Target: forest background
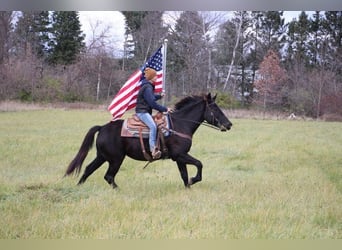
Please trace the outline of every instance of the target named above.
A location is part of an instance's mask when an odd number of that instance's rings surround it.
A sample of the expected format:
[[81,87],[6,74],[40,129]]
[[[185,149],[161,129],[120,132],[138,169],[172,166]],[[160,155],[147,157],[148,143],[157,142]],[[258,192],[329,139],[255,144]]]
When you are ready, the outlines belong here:
[[282,11],[241,11],[231,12],[228,19],[224,12],[183,11],[172,20],[165,18],[165,12],[156,11],[122,12],[125,18],[125,38],[123,52],[111,42],[109,28],[99,29],[100,23],[94,23],[91,28],[93,32],[87,45],[81,27],[78,11],[44,11],[40,12],[0,11],[0,100],[18,100],[26,102],[84,102],[108,104],[131,74],[144,63],[149,56],[163,43],[164,39],[168,39],[166,83],[167,102],[171,103],[185,95],[209,92],[220,93],[218,102],[224,108],[236,108],[272,110],[317,118],[325,116],[335,120],[342,120],[342,11],[317,11],[310,15],[303,11],[293,20],[286,22]]

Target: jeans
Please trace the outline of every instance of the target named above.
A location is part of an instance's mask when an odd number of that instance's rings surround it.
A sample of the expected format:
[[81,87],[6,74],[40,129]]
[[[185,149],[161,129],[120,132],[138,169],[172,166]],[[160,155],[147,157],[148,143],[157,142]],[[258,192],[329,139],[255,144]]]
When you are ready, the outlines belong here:
[[149,141],[150,151],[153,152],[151,151],[155,148],[156,142],[157,128],[155,123],[152,117],[149,113],[136,113],[136,114],[140,120],[146,124],[149,128],[150,130]]

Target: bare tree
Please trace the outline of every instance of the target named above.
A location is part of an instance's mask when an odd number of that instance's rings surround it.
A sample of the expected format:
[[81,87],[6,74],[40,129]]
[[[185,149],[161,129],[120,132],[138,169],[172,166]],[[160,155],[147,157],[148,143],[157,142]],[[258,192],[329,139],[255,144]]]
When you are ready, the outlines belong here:
[[229,69],[225,82],[223,89],[224,92],[226,88],[232,71],[235,60],[236,52],[238,48],[240,40],[241,30],[242,25],[243,21],[243,13],[241,12],[237,17],[239,21],[239,22],[236,28],[236,42],[234,47],[231,61]]
[[202,33],[204,40],[204,46],[202,49],[207,52],[208,59],[207,60],[208,65],[207,72],[207,73],[206,87],[208,91],[212,86],[211,87],[212,77],[212,72],[213,68],[212,63],[212,53],[213,47],[212,38],[219,26],[223,21],[227,17],[226,12],[222,12],[214,11],[216,12],[208,11],[203,11],[205,12],[200,12],[202,19],[201,27]]
[[[90,23],[91,30],[91,34],[90,42],[88,46],[88,55],[94,58],[97,65],[95,71],[97,72],[96,91],[96,101],[99,101],[102,81],[104,71],[103,70],[103,64],[105,59],[112,56],[112,52],[115,50],[113,46],[114,42],[110,37],[112,27],[109,25],[103,26],[101,21],[98,20],[94,23]],[[109,74],[112,75],[112,69]],[[111,84],[108,84],[109,89]]]

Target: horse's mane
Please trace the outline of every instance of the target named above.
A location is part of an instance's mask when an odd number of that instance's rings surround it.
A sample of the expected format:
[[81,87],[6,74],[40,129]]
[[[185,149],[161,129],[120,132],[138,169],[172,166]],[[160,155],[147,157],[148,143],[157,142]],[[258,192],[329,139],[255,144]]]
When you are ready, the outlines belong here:
[[176,103],[174,107],[176,111],[179,110],[180,110],[194,103],[196,103],[201,100],[203,100],[203,96],[195,95],[197,96],[193,95],[192,96],[188,96],[184,98],[183,99]]

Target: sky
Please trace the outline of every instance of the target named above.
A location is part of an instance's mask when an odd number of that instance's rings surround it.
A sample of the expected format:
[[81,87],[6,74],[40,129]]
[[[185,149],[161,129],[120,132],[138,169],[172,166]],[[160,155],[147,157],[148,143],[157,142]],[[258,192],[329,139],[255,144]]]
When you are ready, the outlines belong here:
[[98,37],[101,33],[107,30],[108,35],[108,39],[112,46],[118,49],[123,51],[124,36],[125,30],[125,25],[124,16],[118,11],[79,11],[79,18],[81,23],[81,27],[86,36],[86,43],[88,44],[92,37]]
[[[80,22],[81,22],[83,32],[86,34],[86,43],[88,44],[91,38],[95,36],[99,36],[103,31],[107,29],[108,36],[108,40],[112,45],[115,48],[119,51],[123,51],[124,36],[125,30],[125,25],[124,16],[118,11],[79,11]],[[293,18],[298,18],[300,11],[285,11],[284,14],[285,22],[289,22],[293,20]],[[95,31],[95,33],[92,32]]]

